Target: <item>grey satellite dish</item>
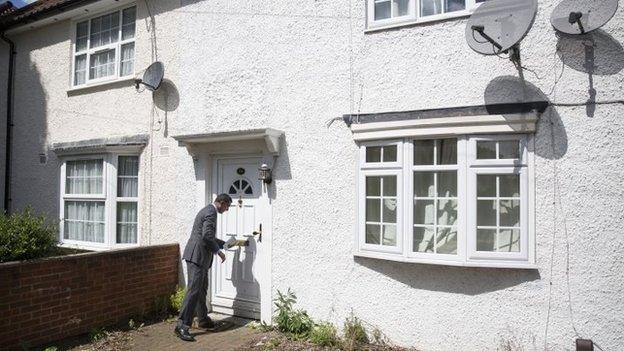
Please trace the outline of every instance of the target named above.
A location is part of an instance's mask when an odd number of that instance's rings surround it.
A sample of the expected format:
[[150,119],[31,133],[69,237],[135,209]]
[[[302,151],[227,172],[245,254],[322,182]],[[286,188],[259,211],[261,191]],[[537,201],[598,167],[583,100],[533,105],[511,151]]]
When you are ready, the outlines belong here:
[[145,71],[143,75],[143,79],[136,79],[135,82],[136,87],[138,90],[140,84],[144,85],[148,90],[153,91],[157,90],[160,86],[162,82],[164,75],[164,66],[161,62],[157,61],[149,66]]
[[551,23],[556,30],[568,34],[585,34],[601,27],[609,21],[613,17],[617,10],[618,6],[618,0],[564,0],[556,6],[551,15]]
[[467,24],[465,32],[467,43],[474,51],[486,55],[493,55],[508,51],[519,43],[526,35],[532,26],[537,12],[537,0],[490,0],[481,4],[471,16]]

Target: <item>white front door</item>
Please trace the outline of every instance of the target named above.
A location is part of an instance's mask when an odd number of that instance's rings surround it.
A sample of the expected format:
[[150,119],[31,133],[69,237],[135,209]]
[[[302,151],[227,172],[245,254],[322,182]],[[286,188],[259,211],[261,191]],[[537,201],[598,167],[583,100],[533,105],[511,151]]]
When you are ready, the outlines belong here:
[[260,319],[261,287],[264,274],[263,269],[266,264],[262,241],[267,239],[265,234],[252,234],[256,232],[262,232],[263,221],[268,218],[269,203],[264,185],[258,178],[258,169],[262,162],[261,158],[240,158],[236,159],[216,159],[213,176],[216,181],[216,186],[213,190],[215,194],[226,193],[232,197],[233,201],[228,211],[218,217],[217,236],[226,242],[231,236],[248,241],[248,246],[233,248],[225,251],[226,255],[226,263],[221,263],[219,258],[215,257],[212,272],[212,294],[211,302],[214,311],[249,318]]

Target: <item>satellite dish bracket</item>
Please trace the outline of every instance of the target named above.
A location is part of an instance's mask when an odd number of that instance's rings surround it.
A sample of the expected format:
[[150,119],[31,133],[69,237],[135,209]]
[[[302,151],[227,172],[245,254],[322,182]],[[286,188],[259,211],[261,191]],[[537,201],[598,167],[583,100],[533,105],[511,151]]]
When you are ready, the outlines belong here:
[[135,79],[134,81],[136,90],[139,90],[139,88],[141,84],[147,87],[151,90],[155,90],[159,88],[158,87],[154,87],[151,85],[143,82],[142,79]]
[[585,34],[585,31],[581,21],[582,16],[583,16],[582,12],[570,12],[568,20],[569,23],[572,24],[577,23],[581,32],[581,34]]
[[493,45],[500,51],[503,47],[492,38],[486,34],[485,35],[484,29],[485,29],[483,25],[474,25],[470,27],[472,30],[477,32],[485,39]]

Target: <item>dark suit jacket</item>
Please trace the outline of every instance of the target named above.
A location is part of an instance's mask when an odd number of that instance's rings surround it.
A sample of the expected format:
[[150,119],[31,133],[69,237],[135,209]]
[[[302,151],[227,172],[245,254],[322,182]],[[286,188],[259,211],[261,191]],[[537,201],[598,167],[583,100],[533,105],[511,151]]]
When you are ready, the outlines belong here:
[[191,234],[188,242],[184,250],[182,258],[187,261],[192,262],[207,269],[211,267],[214,255],[223,247],[224,242],[216,237],[217,211],[213,204],[212,203],[200,210],[195,218]]

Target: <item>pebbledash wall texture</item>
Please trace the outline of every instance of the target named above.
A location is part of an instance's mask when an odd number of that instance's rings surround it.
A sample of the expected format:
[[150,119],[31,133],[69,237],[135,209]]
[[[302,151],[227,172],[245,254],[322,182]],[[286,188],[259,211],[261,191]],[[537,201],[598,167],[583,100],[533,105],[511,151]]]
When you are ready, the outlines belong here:
[[[576,337],[592,338],[604,351],[624,348],[624,275],[623,210],[624,150],[623,105],[551,106],[540,118],[535,135],[535,224],[537,269],[468,268],[407,263],[354,257],[354,237],[357,226],[357,147],[350,130],[342,121],[327,122],[344,114],[411,110],[520,101],[515,90],[518,73],[509,60],[475,54],[464,41],[466,17],[366,33],[365,1],[185,1],[155,1],[137,1],[136,67],[143,68],[156,59],[165,63],[167,77],[176,88],[180,105],[167,113],[153,106],[149,92],[137,93],[129,82],[69,92],[70,20],[12,36],[17,45],[14,150],[12,185],[14,209],[31,205],[55,218],[59,213],[59,161],[47,148],[53,143],[135,134],[149,134],[151,140],[141,153],[141,245],[175,242],[185,245],[196,210],[205,204],[196,196],[200,186],[192,157],[171,136],[269,127],[282,130],[281,153],[275,162],[272,189],[272,291],[294,289],[299,305],[316,318],[339,324],[351,313],[383,331],[393,342],[426,350],[492,350],[509,341],[518,342],[527,349],[570,350]],[[589,76],[580,70],[585,59],[579,43],[557,36],[548,19],[556,2],[540,1],[536,22],[522,43],[524,74],[537,96],[555,103],[583,103],[588,100]],[[623,83],[624,10],[620,8],[612,20],[596,34],[595,63],[599,68],[592,76],[597,101],[621,99]],[[48,154],[47,164],[39,163],[39,153]]]

